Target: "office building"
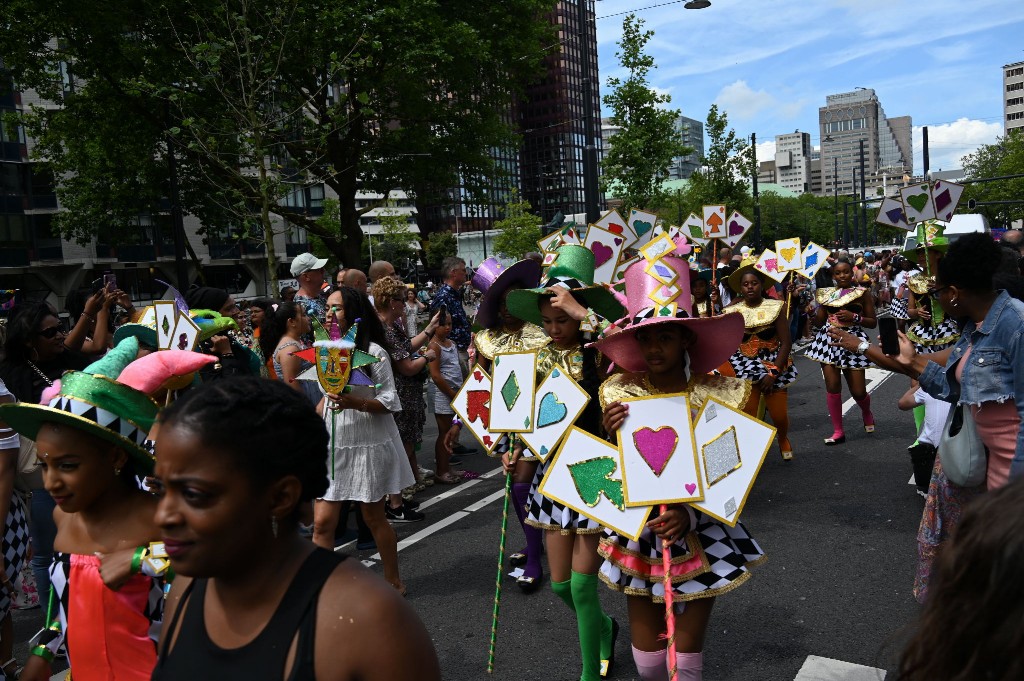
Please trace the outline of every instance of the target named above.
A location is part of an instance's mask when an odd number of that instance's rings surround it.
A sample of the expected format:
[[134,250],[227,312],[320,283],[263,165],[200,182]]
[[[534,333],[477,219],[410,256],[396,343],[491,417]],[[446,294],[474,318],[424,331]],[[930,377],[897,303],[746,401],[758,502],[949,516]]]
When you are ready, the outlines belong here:
[[858,89],[852,92],[830,95],[826,98],[826,106],[819,108],[819,127],[821,143],[822,194],[831,195],[836,187],[840,195],[860,195],[861,151],[863,147],[864,184],[866,197],[876,196],[891,179],[913,175],[912,137],[911,132],[912,122],[909,116],[891,118],[887,117],[874,90]]
[[761,161],[758,165],[758,174],[757,178],[759,184],[778,184],[778,175],[776,163],[773,159],[768,161]]
[[[700,161],[704,154],[704,145],[703,122],[680,115],[675,122],[675,128],[680,134],[685,145],[693,150],[691,153],[673,158],[665,176],[667,180],[688,179],[700,166]],[[611,123],[611,118],[601,118],[602,159],[612,147],[611,137],[618,132],[619,128]]]
[[1003,65],[1004,132],[1024,127],[1024,61]]
[[810,134],[798,130],[793,133],[775,136],[776,149],[774,162],[777,176],[777,183],[797,193],[807,193],[811,191],[810,164],[812,148]]

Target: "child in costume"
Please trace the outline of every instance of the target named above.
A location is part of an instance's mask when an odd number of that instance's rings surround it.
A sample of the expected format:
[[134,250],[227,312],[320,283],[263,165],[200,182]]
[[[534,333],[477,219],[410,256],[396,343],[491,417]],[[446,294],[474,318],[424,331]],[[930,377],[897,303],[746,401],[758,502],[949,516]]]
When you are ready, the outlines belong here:
[[[488,372],[495,356],[504,353],[536,350],[548,344],[549,339],[542,328],[510,314],[506,304],[507,297],[513,290],[536,287],[540,283],[541,267],[536,261],[527,259],[516,262],[506,268],[495,258],[488,258],[475,271],[471,283],[482,295],[475,321],[483,328],[474,334],[472,347],[479,365]],[[542,574],[541,559],[543,548],[541,531],[525,523],[530,488],[538,463],[537,458],[525,457],[520,459],[513,473],[512,497],[514,510],[525,535],[527,547],[510,555],[510,564],[514,567],[523,567],[524,573],[516,581],[525,592],[533,592],[539,585]],[[461,432],[461,423],[454,418],[445,440],[445,448],[450,453]],[[493,452],[499,457],[509,450],[509,437],[501,436]]]
[[68,371],[53,388],[48,404],[18,404],[0,406],[0,418],[25,437],[35,440],[46,487],[58,504],[54,516],[57,529],[45,628],[33,642],[32,655],[21,677],[35,681],[50,678],[50,664],[65,638],[76,681],[108,679],[149,680],[156,660],[155,643],[163,613],[164,572],[148,560],[149,545],[161,536],[154,519],[158,499],[138,486],[135,476],[150,475],[155,461],[145,444],[159,407],[149,395],[163,389],[169,376],[187,376],[216,359],[196,353],[172,350],[148,355],[133,362],[139,347],[137,338],[129,336],[103,358],[80,372]]
[[457,347],[449,337],[452,326],[451,318],[446,316],[443,322],[438,324],[430,344],[437,354],[438,361],[428,364],[431,377],[428,392],[428,404],[432,409],[438,429],[438,434],[435,443],[435,481],[441,484],[458,484],[463,478],[450,470],[450,456],[443,443],[448,430],[452,427],[452,417],[454,413],[451,403],[464,383],[464,377]]
[[[682,503],[649,520],[638,542],[607,530],[598,550],[604,559],[599,576],[610,588],[627,593],[633,655],[641,680],[666,681],[674,661],[681,681],[698,681],[702,678],[703,646],[714,598],[743,584],[750,576],[748,568],[764,560],[764,553],[742,524],[730,527]],[[707,374],[723,363],[740,343],[743,333],[743,319],[735,313],[704,319],[693,316],[685,261],[675,257],[664,257],[659,261],[680,274],[676,299],[656,307],[648,296],[664,286],[644,271],[648,263],[641,261],[626,270],[627,318],[618,324],[622,330],[591,344],[627,373],[613,375],[599,388],[605,429],[613,439],[628,414],[629,406],[621,400],[660,394],[687,392],[693,409],[699,409],[710,396],[740,410],[750,397],[750,382],[735,378]],[[667,660],[661,539],[672,542],[672,574],[677,660]]]
[[[874,304],[868,289],[856,286],[852,283],[853,269],[848,261],[839,260],[831,272],[836,287],[819,288],[816,293],[816,301],[819,306],[815,313],[815,323],[820,327],[804,356],[821,364],[827,393],[826,401],[833,428],[833,434],[824,440],[826,446],[842,444],[846,440],[843,426],[842,395],[842,378],[845,377],[851,394],[861,410],[865,432],[874,433],[875,424],[865,383],[865,369],[871,364],[864,353],[870,344],[864,329],[877,327]],[[844,349],[832,341],[828,331],[834,327],[842,328],[862,340],[856,351]]]
[[750,381],[752,385],[752,393],[746,409],[747,413],[757,416],[759,400],[764,397],[766,408],[776,429],[782,458],[787,461],[793,458],[792,446],[788,437],[789,420],[788,413],[788,386],[797,379],[797,370],[790,357],[792,342],[789,322],[785,313],[786,301],[764,297],[764,276],[754,266],[756,259],[748,258],[728,278],[728,285],[738,295],[725,312],[741,314],[744,322],[744,335],[739,347],[728,360],[736,377]]
[[[536,289],[512,291],[506,303],[511,314],[535,324],[541,324],[552,341],[537,352],[538,381],[556,367],[567,372],[590,396],[590,401],[576,422],[579,427],[597,435],[600,428],[600,410],[595,398],[600,382],[599,355],[594,351],[583,347],[580,326],[588,308],[604,319],[619,319],[623,308],[609,290],[593,283],[594,253],[582,246],[567,245],[560,248],[544,285]],[[526,523],[545,531],[552,589],[576,614],[582,661],[581,681],[594,681],[607,675],[611,667],[618,624],[602,611],[597,590],[599,560],[596,551],[602,526],[592,520],[540,494],[538,488],[548,464],[538,466],[531,486]],[[515,466],[523,448],[518,444],[511,456],[502,460],[508,470]],[[573,316],[568,310],[583,312]]]

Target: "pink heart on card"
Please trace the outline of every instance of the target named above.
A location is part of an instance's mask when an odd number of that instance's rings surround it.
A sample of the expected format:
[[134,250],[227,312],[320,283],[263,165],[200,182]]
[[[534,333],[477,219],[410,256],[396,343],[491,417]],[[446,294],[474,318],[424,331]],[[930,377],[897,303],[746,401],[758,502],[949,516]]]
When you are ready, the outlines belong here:
[[655,430],[645,426],[633,432],[633,439],[636,450],[651,469],[655,475],[660,477],[676,448],[678,441],[678,433],[671,426],[662,426]]
[[688,494],[692,496],[695,492],[697,488],[697,485],[693,483],[687,483],[686,485],[685,483],[685,488]]
[[595,256],[595,268],[598,268],[611,259],[613,252],[612,248],[599,241],[595,241],[592,246],[592,250]]

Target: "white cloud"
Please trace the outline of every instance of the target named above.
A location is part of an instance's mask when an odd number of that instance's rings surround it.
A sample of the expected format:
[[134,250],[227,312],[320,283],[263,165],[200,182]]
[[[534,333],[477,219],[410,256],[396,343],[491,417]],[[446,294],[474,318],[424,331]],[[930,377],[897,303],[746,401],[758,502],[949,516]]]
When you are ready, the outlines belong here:
[[745,80],[738,80],[721,89],[714,101],[717,105],[727,113],[730,120],[750,120],[756,117],[760,112],[771,109],[777,106],[777,99],[765,90],[752,90]]
[[[965,118],[961,118],[954,122],[938,125],[928,125],[930,167],[931,171],[962,168],[962,157],[973,152],[982,145],[994,143],[997,137],[1003,133],[1003,126],[1001,122],[988,122]],[[920,173],[923,169],[923,138],[921,126],[914,126],[913,131],[914,161],[915,173]]]
[[765,161],[771,161],[775,159],[776,145],[774,140],[767,141],[756,143],[756,157],[759,164]]

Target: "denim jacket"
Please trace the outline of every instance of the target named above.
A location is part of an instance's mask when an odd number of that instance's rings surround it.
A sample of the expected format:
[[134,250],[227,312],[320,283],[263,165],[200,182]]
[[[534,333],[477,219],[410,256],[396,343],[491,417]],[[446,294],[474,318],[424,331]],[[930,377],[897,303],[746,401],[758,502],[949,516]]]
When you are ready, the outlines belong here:
[[[945,368],[930,361],[919,378],[920,386],[933,397],[949,402],[967,405],[980,405],[985,402],[1000,402],[1013,399],[1024,426],[1024,303],[1010,297],[1006,290],[1000,292],[979,328],[972,322],[968,322],[961,337],[952,350]],[[1024,428],[1018,428],[1015,455],[1008,475],[1012,479],[1024,473]],[[956,380],[955,368],[969,346],[973,346],[967,363],[962,372],[962,383]]]

